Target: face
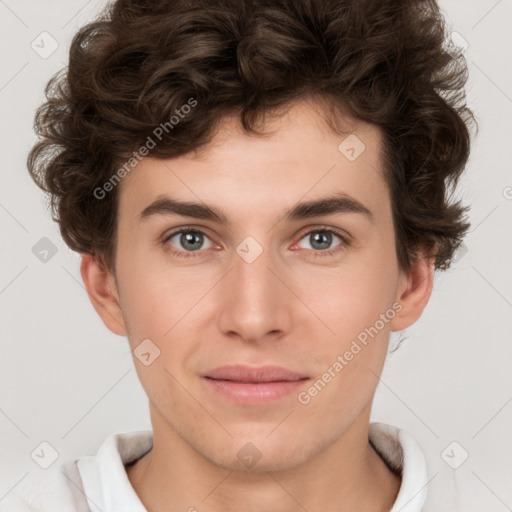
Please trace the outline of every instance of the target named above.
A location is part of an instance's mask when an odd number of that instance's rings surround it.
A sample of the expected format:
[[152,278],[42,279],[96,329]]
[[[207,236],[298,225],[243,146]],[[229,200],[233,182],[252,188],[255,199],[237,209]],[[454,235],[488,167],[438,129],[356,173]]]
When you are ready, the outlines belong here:
[[[121,181],[116,268],[118,290],[113,290],[132,352],[147,355],[133,358],[140,379],[149,399],[155,438],[171,431],[206,459],[228,469],[241,469],[241,454],[260,456],[258,470],[293,468],[328,448],[369,410],[387,352],[390,331],[403,328],[404,305],[400,302],[409,281],[398,269],[389,192],[383,177],[380,135],[376,127],[346,118],[346,126],[352,137],[339,147],[347,136],[331,133],[311,103],[299,102],[282,117],[266,120],[266,137],[247,136],[240,131],[235,118],[225,118],[212,143],[193,153],[165,160],[146,157]],[[245,371],[275,365],[290,373],[280,374],[268,369],[253,373]],[[226,365],[241,365],[229,373],[215,372]],[[177,202],[200,205],[179,208]],[[355,145],[354,135],[366,146]],[[307,209],[303,203],[319,203]]]

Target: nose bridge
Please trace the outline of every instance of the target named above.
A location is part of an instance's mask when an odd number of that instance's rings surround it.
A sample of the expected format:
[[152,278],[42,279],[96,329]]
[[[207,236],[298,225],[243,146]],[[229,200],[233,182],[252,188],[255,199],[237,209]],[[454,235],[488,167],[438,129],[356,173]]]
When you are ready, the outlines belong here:
[[234,258],[234,276],[243,295],[247,294],[256,299],[260,296],[264,299],[269,292],[269,288],[273,288],[276,283],[273,282],[275,278],[269,268],[274,267],[272,251],[268,248],[264,250],[262,246],[251,237],[249,237],[237,247],[237,254]]
[[222,311],[220,316],[221,328],[224,332],[236,332],[245,339],[256,340],[271,332],[284,331],[290,326],[290,297],[286,297],[291,294],[276,276],[280,272],[276,269],[275,258],[270,249],[266,249],[252,237],[248,237],[239,244],[233,257],[232,267],[222,288]]

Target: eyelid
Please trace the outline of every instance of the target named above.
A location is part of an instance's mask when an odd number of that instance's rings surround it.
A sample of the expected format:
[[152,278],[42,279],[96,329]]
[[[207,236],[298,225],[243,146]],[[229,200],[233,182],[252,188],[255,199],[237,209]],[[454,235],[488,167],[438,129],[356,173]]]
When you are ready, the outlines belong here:
[[214,237],[210,234],[210,230],[204,226],[186,225],[182,225],[164,232],[165,233],[160,236],[163,241],[167,240],[171,237],[179,233],[186,232],[195,232],[202,233],[213,241]]
[[322,231],[332,232],[344,240],[351,241],[352,239],[351,235],[347,232],[339,228],[333,226],[327,225],[311,225],[313,226],[308,226],[302,229],[301,232],[302,234],[298,235],[300,240],[305,236],[313,232]]

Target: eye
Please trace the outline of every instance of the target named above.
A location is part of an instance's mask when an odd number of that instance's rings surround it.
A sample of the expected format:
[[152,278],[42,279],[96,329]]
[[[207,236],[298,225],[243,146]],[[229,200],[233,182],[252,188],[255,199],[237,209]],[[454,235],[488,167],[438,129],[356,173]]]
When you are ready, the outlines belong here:
[[[346,248],[349,244],[348,238],[340,233],[336,230],[329,228],[320,228],[308,232],[306,235],[301,238],[298,245],[299,245],[302,240],[305,240],[309,246],[304,248],[314,251],[313,252],[314,257],[330,256],[339,252]],[[338,239],[341,241],[332,248],[333,241],[333,237]]]
[[[182,228],[175,231],[165,238],[162,243],[169,252],[178,257],[186,258],[199,256],[199,252],[216,246],[207,235],[202,231],[198,229],[186,228]],[[336,230],[331,228],[317,228],[306,233],[295,246],[296,248],[304,239],[309,246],[304,248],[312,252],[313,257],[318,257],[331,256],[346,249],[350,244],[350,240],[348,236],[342,234]],[[341,241],[332,248],[333,240],[337,238]]]
[[[213,244],[206,234],[199,230],[195,229],[181,229],[170,234],[169,236],[165,238],[163,242],[166,247],[170,246],[176,248],[178,250],[168,249],[174,254],[180,257],[195,257],[193,253],[205,249],[211,248]],[[209,241],[211,245],[204,247],[205,239]]]

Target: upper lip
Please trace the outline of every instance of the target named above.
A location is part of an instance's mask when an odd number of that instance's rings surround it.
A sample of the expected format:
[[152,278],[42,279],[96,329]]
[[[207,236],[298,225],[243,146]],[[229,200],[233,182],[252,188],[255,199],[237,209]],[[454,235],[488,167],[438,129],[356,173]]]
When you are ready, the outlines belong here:
[[288,381],[295,381],[308,378],[308,376],[274,365],[270,365],[255,367],[244,365],[227,365],[215,369],[204,374],[203,377],[219,380],[226,380],[240,382],[265,382]]

